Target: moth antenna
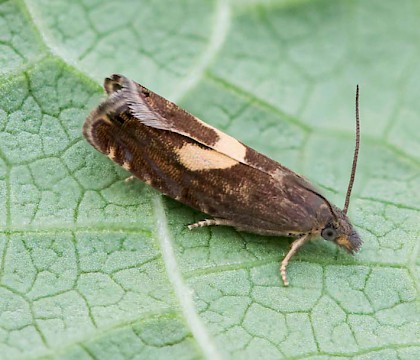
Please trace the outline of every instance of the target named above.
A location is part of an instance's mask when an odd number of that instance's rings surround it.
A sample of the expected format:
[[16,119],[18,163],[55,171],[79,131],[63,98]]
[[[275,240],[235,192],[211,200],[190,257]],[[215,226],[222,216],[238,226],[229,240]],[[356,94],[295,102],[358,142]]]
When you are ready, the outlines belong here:
[[360,133],[359,110],[359,85],[357,85],[356,90],[356,141],[354,154],[351,174],[348,186],[345,203],[343,210],[344,214],[347,214],[348,209],[352,190],[354,182],[356,169],[357,165],[358,157],[360,142]]

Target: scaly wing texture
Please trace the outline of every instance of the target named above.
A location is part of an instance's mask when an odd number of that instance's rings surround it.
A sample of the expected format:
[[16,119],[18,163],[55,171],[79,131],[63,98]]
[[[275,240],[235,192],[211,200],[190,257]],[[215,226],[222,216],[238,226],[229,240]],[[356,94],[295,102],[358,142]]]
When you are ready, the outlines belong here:
[[[118,91],[96,109],[89,117],[84,127],[84,134],[95,147],[142,180],[172,198],[215,217],[231,220],[237,228],[250,230],[256,233],[285,235],[310,231],[316,223],[317,212],[322,203],[321,199],[301,186],[291,171],[275,172],[285,168],[244,145],[238,143],[244,154],[242,163],[228,156],[231,148],[226,148],[223,154],[202,143],[214,144],[218,149],[216,142],[228,136],[220,131],[216,132],[204,124],[197,129],[196,120],[191,116],[183,120],[179,117],[188,115],[172,104],[163,102],[155,107],[166,109],[162,114],[149,110],[135,113],[141,118],[131,116],[127,98],[123,91]],[[256,164],[264,167],[264,171],[244,160],[249,158],[248,154],[252,154],[253,161],[264,160]],[[151,121],[154,116],[160,120],[158,124]],[[194,135],[191,136],[180,135],[188,131]],[[194,136],[199,138],[200,142],[193,140]],[[155,98],[151,104],[156,104]]]

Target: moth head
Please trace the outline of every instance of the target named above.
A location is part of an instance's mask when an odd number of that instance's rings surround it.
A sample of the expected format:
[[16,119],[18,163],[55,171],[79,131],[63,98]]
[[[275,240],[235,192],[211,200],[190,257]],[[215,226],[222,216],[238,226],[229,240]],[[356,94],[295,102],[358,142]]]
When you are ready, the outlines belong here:
[[333,242],[337,245],[343,248],[350,253],[354,254],[359,250],[362,244],[362,240],[356,231],[351,224],[349,220],[344,212],[338,209],[334,209],[335,211],[335,215],[333,219],[323,228],[321,232],[321,236],[325,239]]

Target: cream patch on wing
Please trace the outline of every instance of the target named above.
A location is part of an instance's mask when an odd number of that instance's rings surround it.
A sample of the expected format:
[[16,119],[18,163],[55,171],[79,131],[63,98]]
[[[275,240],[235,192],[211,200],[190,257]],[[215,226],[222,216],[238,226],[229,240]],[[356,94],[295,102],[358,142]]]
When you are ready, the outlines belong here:
[[204,126],[216,132],[219,138],[217,142],[212,146],[212,148],[224,154],[225,154],[239,162],[244,162],[247,150],[246,151],[246,147],[237,140],[221,131],[200,120],[200,119],[196,117],[194,118]]
[[216,150],[223,153],[236,160],[240,162],[244,162],[246,154],[246,147],[234,138],[216,129],[216,131],[219,135],[219,139],[214,146]]
[[178,156],[181,163],[188,169],[194,171],[217,169],[226,169],[238,164],[238,161],[231,158],[214,150],[210,149],[205,149],[199,146],[192,144],[187,143],[180,148],[175,150]]

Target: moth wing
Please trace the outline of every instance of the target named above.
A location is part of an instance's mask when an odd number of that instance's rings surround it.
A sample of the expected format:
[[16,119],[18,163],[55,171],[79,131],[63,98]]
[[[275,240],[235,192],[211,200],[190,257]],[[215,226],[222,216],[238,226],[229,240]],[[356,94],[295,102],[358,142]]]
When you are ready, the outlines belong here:
[[[206,198],[206,193],[199,196],[194,200],[204,209],[211,203],[211,211],[206,211],[213,216],[231,220],[233,226],[239,230],[266,235],[296,235],[309,232],[317,225],[318,219],[323,211],[323,207],[327,211],[321,198],[301,185],[295,176],[286,175],[281,185],[269,175],[247,166],[239,164],[223,173],[221,170],[216,176],[220,175],[220,181],[225,178],[230,179],[221,190],[216,188],[211,198]],[[223,196],[218,199],[217,194],[222,190]],[[217,198],[219,203],[214,203]],[[242,177],[245,172],[246,176]]]
[[[86,138],[93,137],[89,132],[100,131],[103,143],[106,137],[109,144],[115,144],[111,156],[108,149],[99,150],[106,153],[116,162],[124,166],[132,155],[141,152],[135,163],[131,163],[129,171],[163,193],[188,205],[214,216],[232,220],[232,225],[241,230],[270,235],[285,235],[308,231],[313,228],[317,217],[316,212],[322,204],[322,200],[310,183],[287,168],[241,143],[235,139],[208,125],[174,104],[125,77],[118,76],[118,86],[108,86],[107,90],[109,97],[90,118],[86,125]],[[232,159],[221,166],[214,166],[211,171],[195,168],[181,160],[180,153],[190,157],[192,152],[183,150],[187,143],[193,149],[201,148],[199,156],[192,159],[195,166],[211,162],[206,156],[219,154],[218,159],[225,157]],[[105,119],[102,125],[95,119],[100,112],[107,113],[112,110],[114,117],[127,111],[131,117],[124,120],[125,130],[119,130]],[[158,153],[167,157],[151,160]],[[162,167],[155,166],[158,160],[162,162]],[[117,132],[122,131],[129,136],[123,136]],[[95,128],[90,128],[91,122],[95,122]],[[152,144],[149,139],[155,139]]]
[[[299,177],[304,180],[301,176],[271,159],[241,143],[236,139],[209,125],[179,107],[175,104],[165,99],[137,83],[120,75],[117,75],[121,85],[121,92],[127,103],[132,116],[136,118],[145,125],[158,129],[170,131],[187,137],[194,140],[199,143],[246,165],[251,166],[272,176],[294,175]],[[306,184],[311,187],[309,183]]]

